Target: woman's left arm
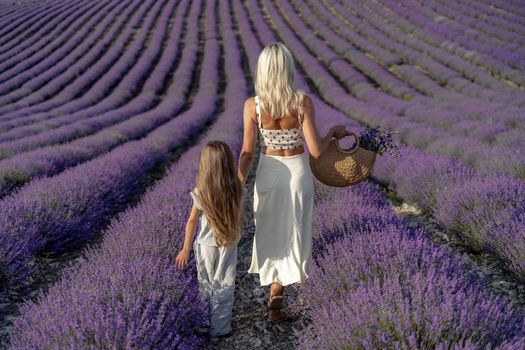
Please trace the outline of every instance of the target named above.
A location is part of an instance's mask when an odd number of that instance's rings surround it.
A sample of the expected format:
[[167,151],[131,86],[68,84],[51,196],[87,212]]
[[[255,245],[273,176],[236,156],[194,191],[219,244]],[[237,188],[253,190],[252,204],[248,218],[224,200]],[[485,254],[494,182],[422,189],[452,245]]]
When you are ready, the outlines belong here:
[[239,156],[238,167],[238,176],[244,186],[248,174],[253,164],[255,152],[257,133],[257,126],[253,118],[255,114],[255,107],[254,102],[251,101],[253,97],[247,99],[244,104],[243,119],[244,129],[243,136],[243,145]]

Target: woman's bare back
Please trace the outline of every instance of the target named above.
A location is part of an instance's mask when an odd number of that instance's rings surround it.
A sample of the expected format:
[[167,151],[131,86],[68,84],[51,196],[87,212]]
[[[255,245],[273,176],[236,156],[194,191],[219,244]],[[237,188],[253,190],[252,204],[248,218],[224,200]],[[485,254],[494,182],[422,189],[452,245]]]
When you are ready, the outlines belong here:
[[[300,128],[299,116],[296,110],[292,115],[287,115],[279,119],[274,119],[269,116],[261,110],[261,124],[263,129],[278,130]],[[261,151],[263,154],[279,156],[290,156],[303,153],[305,148],[302,145],[292,149],[278,149],[263,147]],[[253,120],[257,125],[257,117],[255,107],[255,98],[251,96],[250,100],[250,104],[253,104]]]

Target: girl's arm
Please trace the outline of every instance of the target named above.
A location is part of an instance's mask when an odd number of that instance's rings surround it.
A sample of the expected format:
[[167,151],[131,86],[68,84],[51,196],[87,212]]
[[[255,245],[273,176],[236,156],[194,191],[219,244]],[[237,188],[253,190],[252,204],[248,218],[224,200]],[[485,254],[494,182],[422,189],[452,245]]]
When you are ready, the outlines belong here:
[[331,128],[325,137],[321,137],[316,126],[315,115],[315,111],[313,103],[309,96],[305,96],[302,111],[303,109],[303,132],[308,146],[309,152],[316,159],[326,151],[330,143],[331,138],[334,137],[340,139],[349,134],[344,125],[337,125]]
[[255,114],[255,107],[254,98],[252,97],[245,100],[243,115],[244,126],[243,145],[240,154],[238,164],[238,176],[242,183],[244,185],[254,160],[257,134],[257,125],[253,117]]
[[181,250],[178,254],[176,258],[176,264],[179,269],[183,269],[187,265],[191,248],[195,233],[196,229],[197,222],[200,214],[200,210],[196,207],[195,202],[192,207],[190,215],[186,224],[185,231],[185,238],[183,246]]

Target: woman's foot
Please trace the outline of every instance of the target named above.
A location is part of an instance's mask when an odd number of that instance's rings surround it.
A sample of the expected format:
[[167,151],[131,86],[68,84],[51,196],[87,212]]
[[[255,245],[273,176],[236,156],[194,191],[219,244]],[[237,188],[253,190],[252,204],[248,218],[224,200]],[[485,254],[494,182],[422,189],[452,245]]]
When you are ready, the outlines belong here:
[[273,296],[269,297],[271,298],[268,304],[269,311],[268,320],[273,323],[275,323],[287,320],[291,317],[286,312],[282,310],[284,299],[282,295],[277,295],[279,296]]
[[285,321],[289,319],[290,319],[290,317],[287,312],[286,312],[282,310],[270,310],[268,320],[273,323],[277,323]]

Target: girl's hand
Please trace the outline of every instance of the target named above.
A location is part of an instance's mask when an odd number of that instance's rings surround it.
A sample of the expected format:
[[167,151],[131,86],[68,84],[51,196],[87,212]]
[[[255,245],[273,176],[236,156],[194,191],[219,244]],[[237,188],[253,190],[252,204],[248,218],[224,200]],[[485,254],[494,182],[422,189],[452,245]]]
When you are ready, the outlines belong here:
[[337,125],[331,128],[332,136],[337,139],[339,140],[346,136],[350,135],[350,134],[346,129],[344,125]]
[[176,258],[176,266],[181,270],[186,267],[189,257],[189,250],[182,249],[178,254]]

